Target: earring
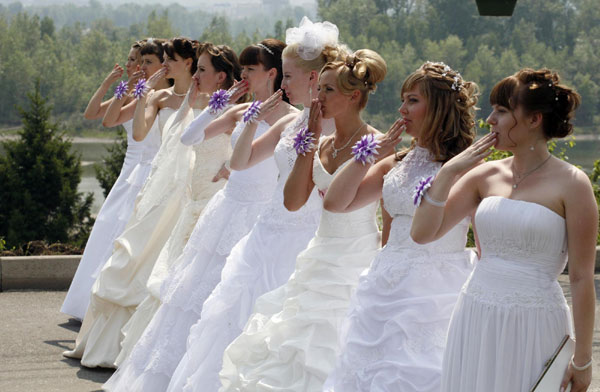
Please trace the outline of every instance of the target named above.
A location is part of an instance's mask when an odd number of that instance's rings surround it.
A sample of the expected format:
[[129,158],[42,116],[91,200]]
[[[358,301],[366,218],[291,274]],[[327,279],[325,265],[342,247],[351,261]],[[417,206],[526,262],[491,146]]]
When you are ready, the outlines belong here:
[[309,85],[309,99],[312,100],[312,86]]
[[531,147],[530,145],[530,151],[534,151],[535,149],[536,148],[532,145]]

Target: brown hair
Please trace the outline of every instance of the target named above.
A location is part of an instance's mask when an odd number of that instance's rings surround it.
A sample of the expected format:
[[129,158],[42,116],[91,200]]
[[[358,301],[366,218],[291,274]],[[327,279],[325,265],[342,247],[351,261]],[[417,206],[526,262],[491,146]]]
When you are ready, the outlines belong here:
[[341,61],[328,62],[321,70],[320,74],[327,70],[335,70],[338,72],[337,85],[341,92],[345,94],[351,94],[357,90],[362,94],[359,103],[359,109],[364,109],[368,101],[368,95],[376,90],[376,84],[380,82],[385,78],[387,71],[387,65],[383,58],[376,52],[368,49],[362,49],[348,55]]
[[[475,113],[478,96],[478,86],[473,82],[463,80],[462,76],[444,63],[427,62],[407,77],[402,86],[401,91],[401,96],[417,87],[427,102],[426,118],[423,124],[420,137],[420,143],[432,153],[438,162],[445,162],[461,152],[473,143],[475,136]],[[414,146],[414,142],[410,148],[396,154],[396,159],[401,160]]]
[[490,104],[503,106],[514,111],[517,106],[521,106],[526,114],[530,114],[538,112],[542,114],[542,128],[544,136],[547,140],[554,138],[561,138],[570,134],[574,128],[570,121],[581,102],[581,97],[576,91],[560,83],[560,78],[557,73],[545,68],[537,70],[525,68],[510,76],[503,79],[494,86],[490,94]]
[[197,69],[197,64],[198,48],[200,44],[198,41],[182,37],[177,37],[167,42],[163,45],[164,51],[170,59],[175,60],[175,53],[184,59],[192,59],[192,64],[190,70],[190,74],[194,74]]
[[[247,46],[241,53],[239,57],[240,63],[242,65],[254,65],[261,64],[265,70],[269,70],[273,68],[277,69],[277,75],[274,82],[274,89],[276,90],[280,88],[283,77],[282,64],[282,52],[287,45],[278,39],[268,38],[255,45]],[[289,103],[289,100],[283,91],[283,100]]]
[[147,55],[156,55],[161,63],[164,61],[164,51],[163,44],[165,43],[165,39],[149,38],[141,45],[140,52],[140,56]]
[[[197,57],[199,58],[202,54],[207,53],[210,55],[211,63],[214,68],[217,72],[224,72],[226,76],[224,83],[219,87],[226,90],[228,90],[235,82],[235,81],[240,79],[241,67],[237,56],[233,49],[226,45],[215,45],[206,41],[198,47]],[[237,101],[239,103],[245,102],[250,99],[247,94],[246,94]]]

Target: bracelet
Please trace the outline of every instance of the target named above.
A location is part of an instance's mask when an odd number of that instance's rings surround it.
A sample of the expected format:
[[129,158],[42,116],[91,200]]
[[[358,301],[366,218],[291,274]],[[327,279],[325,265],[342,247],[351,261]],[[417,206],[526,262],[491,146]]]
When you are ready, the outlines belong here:
[[230,162],[228,159],[226,162],[225,160],[224,167],[224,168],[228,170],[230,173],[232,170],[230,166]]
[[229,101],[231,96],[226,90],[220,89],[213,93],[209,100],[208,106],[211,114],[219,114],[223,112],[227,107],[229,105]]
[[377,150],[379,146],[379,142],[373,134],[369,134],[367,135],[363,135],[360,140],[356,142],[352,149],[352,153],[356,161],[362,163],[363,167],[366,163],[373,164],[377,158],[374,156],[380,154]]
[[439,201],[434,199],[429,196],[427,191],[425,191],[422,196],[426,202],[427,201],[430,204],[437,207],[445,207],[446,203],[446,199],[445,201]]
[[255,122],[260,113],[260,106],[262,102],[259,100],[253,101],[249,108],[245,111],[242,117],[245,124],[246,123],[251,123]]
[[578,371],[581,371],[585,370],[591,366],[593,362],[593,358],[588,361],[585,365],[581,366],[577,366],[574,362],[574,357],[571,357],[571,365],[573,368],[574,369]]

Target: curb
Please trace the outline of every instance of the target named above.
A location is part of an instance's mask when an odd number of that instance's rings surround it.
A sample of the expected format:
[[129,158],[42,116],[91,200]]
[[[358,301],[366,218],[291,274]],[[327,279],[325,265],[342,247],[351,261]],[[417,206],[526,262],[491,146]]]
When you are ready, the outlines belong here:
[[[82,256],[80,255],[60,255],[58,256],[18,256],[0,257],[0,291],[9,290],[25,290],[29,289],[44,290],[64,290],[68,289],[74,276]],[[596,249],[595,273],[600,273],[600,245]],[[566,269],[563,273],[567,273]]]

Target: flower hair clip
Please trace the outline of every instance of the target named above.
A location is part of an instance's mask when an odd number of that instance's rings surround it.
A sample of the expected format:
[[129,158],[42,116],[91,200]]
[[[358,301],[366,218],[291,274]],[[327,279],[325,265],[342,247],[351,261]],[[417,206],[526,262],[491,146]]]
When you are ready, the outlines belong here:
[[257,120],[256,119],[260,113],[260,106],[262,102],[263,101],[257,100],[253,102],[252,103],[249,108],[245,111],[242,117],[245,124],[246,123],[252,123]]
[[133,94],[133,95],[136,99],[140,99],[144,96],[148,89],[148,87],[146,83],[146,79],[143,78],[139,80],[138,81],[134,87]]
[[114,93],[115,98],[118,100],[122,99],[127,93],[128,86],[126,81],[121,81],[116,87]]
[[461,76],[458,72],[456,77],[455,75],[453,78],[454,81],[451,87],[453,91],[459,91],[464,85],[461,79]]
[[313,132],[309,131],[307,127],[303,127],[297,134],[293,139],[293,145],[295,149],[297,154],[305,156],[305,154],[312,151],[316,146],[314,143],[315,140]]
[[219,89],[211,95],[208,106],[211,114],[219,114],[225,110],[229,103],[231,97],[230,93],[223,89]]
[[380,154],[377,150],[379,146],[379,142],[376,137],[372,133],[367,135],[363,135],[360,140],[356,142],[352,149],[352,153],[356,161],[361,163],[365,166],[365,163],[373,164],[377,158],[374,156]]

